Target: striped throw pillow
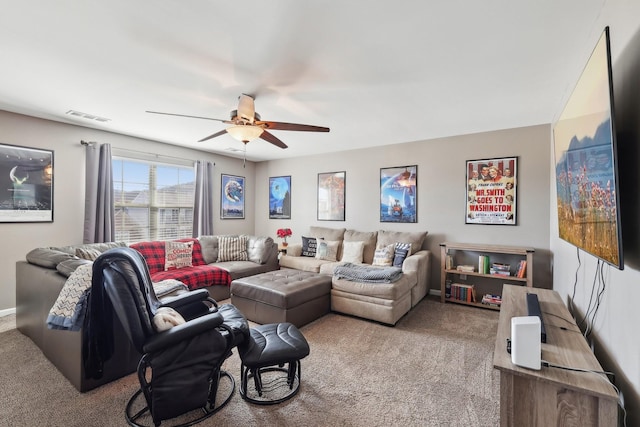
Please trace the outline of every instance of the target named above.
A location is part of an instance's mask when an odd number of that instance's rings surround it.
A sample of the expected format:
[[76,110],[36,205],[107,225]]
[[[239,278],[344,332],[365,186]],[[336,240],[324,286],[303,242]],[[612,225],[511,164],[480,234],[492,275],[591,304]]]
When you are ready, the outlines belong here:
[[217,262],[232,261],[247,261],[248,259],[247,246],[248,236],[219,236],[218,241],[218,257]]

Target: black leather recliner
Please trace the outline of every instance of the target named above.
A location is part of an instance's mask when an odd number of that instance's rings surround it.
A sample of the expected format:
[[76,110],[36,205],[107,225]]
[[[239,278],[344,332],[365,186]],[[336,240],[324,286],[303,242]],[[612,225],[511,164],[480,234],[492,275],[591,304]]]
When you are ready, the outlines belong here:
[[[125,415],[130,425],[140,425],[149,414],[157,427],[161,422],[200,408],[202,412],[195,419],[191,417],[185,425],[190,425],[212,415],[227,404],[236,389],[233,377],[221,369],[221,365],[249,329],[245,318],[232,306],[219,310],[216,302],[210,298],[206,290],[191,291],[160,302],[156,297],[144,258],[134,249],[122,247],[104,252],[94,263],[90,307],[92,338],[89,351],[92,356],[92,369],[99,371],[103,360],[110,356],[111,337],[103,326],[109,324],[111,312],[116,314],[134,346],[142,355],[137,371],[141,388],[132,396],[127,405]],[[186,322],[158,333],[152,321],[160,307],[171,307],[183,317]],[[226,396],[219,398],[220,403],[216,406],[217,391],[222,378],[226,379]],[[141,394],[145,401],[140,410],[134,413],[136,406],[140,408]]]

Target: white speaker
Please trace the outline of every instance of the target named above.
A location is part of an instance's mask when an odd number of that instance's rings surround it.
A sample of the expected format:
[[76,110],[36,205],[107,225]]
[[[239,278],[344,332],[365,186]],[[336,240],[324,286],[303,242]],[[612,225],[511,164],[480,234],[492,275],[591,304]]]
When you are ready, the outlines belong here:
[[521,317],[513,317],[511,320],[511,358],[513,364],[523,367],[537,370],[541,370],[541,322],[539,316],[525,316]]

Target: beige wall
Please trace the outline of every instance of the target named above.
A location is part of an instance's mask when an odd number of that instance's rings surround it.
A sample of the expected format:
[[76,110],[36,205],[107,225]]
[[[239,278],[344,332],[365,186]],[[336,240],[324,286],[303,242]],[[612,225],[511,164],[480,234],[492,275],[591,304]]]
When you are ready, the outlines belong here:
[[[113,148],[122,148],[193,160],[203,159],[215,162],[214,177],[214,188],[219,189],[221,173],[245,176],[248,182],[253,182],[255,164],[249,161],[243,169],[242,160],[173,146],[136,138],[0,111],[0,143],[54,150],[54,223],[0,223],[0,310],[15,308],[15,261],[24,260],[27,252],[36,247],[82,243],[84,199],[84,170],[85,148],[79,144],[81,140],[112,144]],[[254,186],[248,186],[246,194],[246,220],[220,220],[219,198],[215,196],[214,213],[214,229],[232,233],[253,233],[254,219]]]
[[[425,230],[429,232],[427,239],[429,247],[434,255],[431,282],[431,289],[439,288],[439,244],[445,241],[530,246],[536,248],[534,275],[536,286],[551,288],[550,254],[548,245],[549,223],[549,125],[497,131],[382,147],[259,163],[256,167],[256,233],[274,236],[277,228],[291,227],[295,234],[290,241],[299,242],[302,234],[307,233],[310,225],[351,228],[364,231],[381,229],[411,231]],[[466,178],[465,171],[466,160],[501,157],[518,156],[518,199],[517,226],[483,225],[465,225]],[[418,165],[418,224],[380,223],[379,218],[379,185],[380,167]],[[346,221],[317,221],[317,173],[346,170]],[[268,220],[268,177],[291,174],[292,184],[292,220]]]

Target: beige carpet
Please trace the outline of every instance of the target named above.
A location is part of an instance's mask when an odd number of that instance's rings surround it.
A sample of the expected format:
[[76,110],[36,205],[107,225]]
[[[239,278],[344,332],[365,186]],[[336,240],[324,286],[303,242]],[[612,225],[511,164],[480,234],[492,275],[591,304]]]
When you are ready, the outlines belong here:
[[[252,405],[242,400],[237,391],[229,404],[217,414],[199,425],[208,426],[493,426],[499,425],[499,376],[492,366],[493,352],[498,316],[498,312],[450,304],[442,304],[432,299],[425,299],[393,328],[355,318],[332,313],[301,328],[311,347],[311,354],[302,361],[302,385],[300,393],[291,400],[277,406],[265,407]],[[77,392],[29,339],[13,328],[0,334],[0,426],[126,426],[123,413],[127,400],[137,388],[137,378],[132,375],[86,393]],[[239,359],[235,353],[223,366],[239,381]],[[12,321],[0,317],[0,332],[3,324]]]

